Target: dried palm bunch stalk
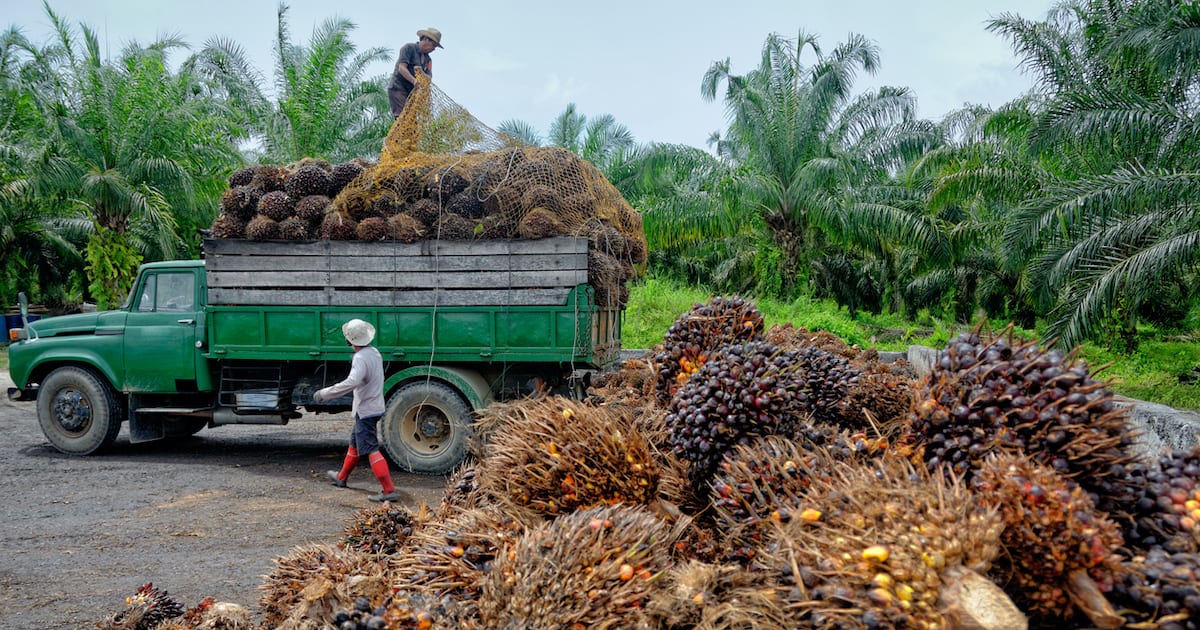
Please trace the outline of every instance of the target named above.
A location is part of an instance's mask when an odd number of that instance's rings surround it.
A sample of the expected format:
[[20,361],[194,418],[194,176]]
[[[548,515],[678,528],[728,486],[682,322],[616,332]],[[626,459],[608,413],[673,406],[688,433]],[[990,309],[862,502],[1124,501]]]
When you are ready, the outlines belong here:
[[656,593],[650,605],[650,610],[662,619],[665,628],[687,628],[697,630],[784,630],[790,628],[780,600],[773,589],[764,588],[759,576],[743,567],[729,564],[711,564],[692,560],[672,567],[666,577],[667,587]]
[[351,517],[344,530],[344,537],[341,543],[343,547],[375,554],[395,554],[405,542],[421,524],[422,517],[405,507],[385,503],[381,505],[362,509]]
[[986,342],[976,333],[963,333],[951,341],[929,377],[919,386],[911,424],[913,437],[930,469],[943,464],[969,478],[992,452],[1020,452],[1070,478],[1101,498],[1100,508],[1108,510],[1104,497],[1113,497],[1113,506],[1131,499],[1124,482],[1125,470],[1135,459],[1131,449],[1135,436],[1127,423],[1127,410],[1117,406],[1105,383],[1093,379],[1086,364],[1058,350],[1045,351],[1032,343],[1014,343],[1005,334]]
[[264,625],[275,628],[320,628],[332,622],[336,611],[351,608],[357,598],[363,597],[374,603],[381,602],[389,590],[389,581],[386,576],[386,557],[351,549],[342,549],[322,544],[295,547],[290,554],[276,559],[276,567],[265,578],[259,589],[261,594],[259,605]]
[[479,463],[480,490],[492,501],[515,514],[531,511],[535,514],[551,516],[596,506],[621,503],[648,505],[657,500],[659,467],[647,440],[635,430],[628,410],[615,407],[592,407],[560,396],[529,400],[509,408],[509,413],[491,433],[486,454]]
[[185,611],[183,605],[166,591],[157,588],[148,582],[137,589],[136,593],[125,600],[126,608],[110,616],[96,626],[103,630],[151,630],[160,624],[181,616]]
[[725,345],[763,340],[764,320],[756,305],[739,297],[717,297],[707,303],[694,305],[691,310],[677,318],[665,334],[663,342],[653,357],[657,371],[656,388],[660,404],[667,406],[677,389],[704,364],[714,351]]
[[656,401],[654,392],[656,377],[654,366],[646,357],[628,359],[622,362],[619,369],[604,372],[597,376],[589,390],[589,398],[599,403],[610,402]]
[[790,323],[772,325],[764,334],[765,340],[785,350],[796,350],[807,347],[815,348],[843,358],[852,361],[859,357],[861,350],[851,347],[839,337],[827,331],[811,331],[802,327],[796,327]]
[[[792,624],[817,628],[911,628],[942,627],[947,623],[941,600],[944,588],[966,577],[986,571],[997,552],[1002,525],[995,510],[980,506],[959,479],[941,473],[923,474],[902,457],[890,456],[863,464],[837,462],[826,477],[810,476],[811,485],[790,508],[793,518],[771,523],[772,531],[752,566],[770,574]],[[997,589],[987,603],[1011,609],[1011,602]]]
[[1005,552],[994,561],[992,574],[1020,607],[1036,619],[1053,624],[1064,624],[1081,611],[1098,627],[1119,627],[1122,622],[1100,591],[1111,590],[1115,577],[1120,571],[1120,558],[1116,552],[1124,544],[1117,526],[1098,511],[1082,488],[1045,466],[1034,463],[1022,455],[1007,455],[989,459],[977,473],[973,483],[977,494],[983,502],[998,508],[1005,525],[1001,541]]
[[671,565],[668,552],[677,534],[665,522],[643,508],[623,505],[582,510],[543,523],[528,531],[497,557],[493,570],[485,577],[478,602],[479,620],[485,628],[520,628],[535,630],[579,627],[600,628],[654,627],[653,618],[646,608],[658,590],[664,588],[663,574]]

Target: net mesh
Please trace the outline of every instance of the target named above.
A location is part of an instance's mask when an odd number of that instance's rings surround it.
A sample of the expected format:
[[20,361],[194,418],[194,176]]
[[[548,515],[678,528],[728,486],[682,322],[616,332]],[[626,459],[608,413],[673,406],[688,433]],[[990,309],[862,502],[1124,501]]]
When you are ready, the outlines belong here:
[[457,240],[476,238],[539,238],[563,235],[584,236],[590,239],[589,272],[602,305],[626,303],[625,283],[646,260],[646,244],[641,217],[597,168],[570,151],[561,148],[527,146],[484,125],[430,82],[427,76],[419,73],[417,85],[385,140],[378,163],[365,169],[334,198],[330,211],[357,223],[376,215],[385,218],[394,226],[406,221],[395,216],[413,217],[407,224],[424,231],[423,238]]

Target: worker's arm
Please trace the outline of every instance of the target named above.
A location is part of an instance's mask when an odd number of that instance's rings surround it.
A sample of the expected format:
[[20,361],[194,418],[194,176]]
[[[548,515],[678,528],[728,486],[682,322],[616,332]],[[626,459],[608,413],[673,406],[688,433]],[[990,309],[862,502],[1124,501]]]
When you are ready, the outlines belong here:
[[356,352],[356,354],[352,361],[350,373],[346,379],[338,383],[318,391],[314,393],[313,398],[314,402],[325,402],[341,396],[352,391],[364,382],[366,374],[366,367]]
[[398,61],[395,68],[395,73],[398,74],[411,83],[416,84],[416,79],[412,72],[411,72],[409,64],[402,61]]

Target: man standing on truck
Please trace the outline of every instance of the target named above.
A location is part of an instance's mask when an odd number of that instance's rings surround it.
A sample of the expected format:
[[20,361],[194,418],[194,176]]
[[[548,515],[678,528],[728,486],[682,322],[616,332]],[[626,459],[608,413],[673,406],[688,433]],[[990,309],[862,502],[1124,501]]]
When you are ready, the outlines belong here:
[[421,72],[432,77],[432,64],[430,53],[436,48],[441,48],[441,32],[437,29],[432,27],[416,31],[419,38],[418,42],[405,44],[401,49],[387,90],[392,117],[399,117],[408,98],[415,85],[416,79],[414,73]]
[[375,335],[375,328],[369,323],[359,319],[351,319],[342,326],[343,335],[354,350],[350,373],[346,379],[329,387],[319,390],[313,394],[313,402],[320,403],[353,392],[352,410],[355,421],[341,471],[326,471],[334,486],[345,488],[350,474],[362,456],[367,456],[371,469],[382,487],[382,493],[368,496],[369,500],[377,502],[399,500],[399,495],[395,489],[386,460],[379,449],[377,427],[378,421],[385,411],[383,393],[384,373],[380,351],[370,345]]

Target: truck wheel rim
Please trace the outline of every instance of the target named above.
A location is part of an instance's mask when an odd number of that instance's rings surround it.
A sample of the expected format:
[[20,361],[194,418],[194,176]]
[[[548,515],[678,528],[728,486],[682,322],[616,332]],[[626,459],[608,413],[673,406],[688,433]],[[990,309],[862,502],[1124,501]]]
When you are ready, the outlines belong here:
[[404,416],[401,428],[403,435],[407,437],[411,448],[423,454],[433,454],[441,451],[450,439],[451,427],[448,419],[441,409],[430,405],[420,405],[411,410]]
[[82,434],[91,422],[92,416],[90,401],[80,391],[69,389],[58,391],[53,400],[53,413],[57,423],[65,432],[75,434]]

